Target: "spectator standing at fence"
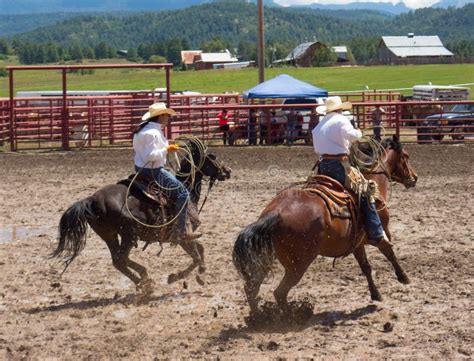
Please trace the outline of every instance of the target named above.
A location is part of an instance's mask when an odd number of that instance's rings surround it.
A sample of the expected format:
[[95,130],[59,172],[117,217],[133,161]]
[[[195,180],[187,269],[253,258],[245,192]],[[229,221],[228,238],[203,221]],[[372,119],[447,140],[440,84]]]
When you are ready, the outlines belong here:
[[229,117],[227,109],[223,109],[217,116],[220,130],[223,134],[223,144],[226,145],[229,131],[229,126],[228,121],[229,123]]
[[286,141],[288,145],[290,145],[294,144],[295,138],[296,127],[298,120],[298,116],[295,110],[291,108],[289,112],[286,116],[287,120],[286,127],[287,132],[286,137]]
[[248,124],[248,144],[251,145],[256,145],[257,143],[256,127],[257,125],[257,114],[255,109],[250,109],[249,113]]
[[385,115],[385,110],[379,105],[377,105],[375,109],[371,113],[373,125],[373,130],[374,138],[378,141],[382,140],[381,139],[381,135],[382,117],[384,113]]
[[303,136],[303,132],[304,116],[299,110],[297,113],[297,120],[295,136],[295,141],[299,139],[299,138]]
[[[263,112],[260,114],[259,123],[259,128],[260,134],[259,145],[263,145],[264,142],[266,142],[268,128],[267,127],[267,118],[265,112]],[[273,119],[275,112],[275,111],[271,111],[271,115]]]

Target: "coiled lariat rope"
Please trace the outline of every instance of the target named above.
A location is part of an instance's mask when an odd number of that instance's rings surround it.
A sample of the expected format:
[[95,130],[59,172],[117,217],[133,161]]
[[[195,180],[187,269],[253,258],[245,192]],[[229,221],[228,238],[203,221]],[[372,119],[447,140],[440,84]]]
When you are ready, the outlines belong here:
[[[174,171],[175,175],[181,177],[185,177],[187,182],[189,182],[191,190],[194,186],[196,171],[199,171],[205,162],[206,152],[206,147],[202,141],[195,136],[187,135],[183,135],[176,138],[175,142],[179,147],[174,156],[178,153],[181,157],[189,162],[190,166],[190,171],[187,173],[182,172],[179,168]],[[140,175],[141,170],[135,174],[127,188],[125,203],[126,208],[131,218],[144,227],[153,228],[163,228],[175,222],[190,201],[189,193],[181,208],[173,218],[168,221],[161,224],[148,224],[135,217],[130,210],[128,200],[131,188],[136,179]],[[178,189],[178,187],[165,187],[159,184],[155,178],[154,184],[158,186],[162,191],[167,192]],[[192,149],[193,144],[199,155],[200,163],[196,165],[193,158]],[[171,154],[167,153],[167,163],[171,163]],[[176,156],[177,162],[177,167],[179,167],[181,163],[178,156]],[[147,162],[143,168],[145,168],[151,162]]]
[[[387,157],[387,151],[379,141],[373,137],[364,135],[359,142],[359,144],[352,143],[350,147],[350,163],[362,173],[373,173],[376,168],[380,166],[383,170],[383,173],[387,176],[389,183],[389,193],[387,202],[384,202],[384,206],[376,211],[380,211],[387,207],[387,205],[390,201],[392,196],[392,179],[382,160]],[[361,144],[366,144],[366,152],[361,150]],[[382,126],[382,134],[385,135],[385,130]]]

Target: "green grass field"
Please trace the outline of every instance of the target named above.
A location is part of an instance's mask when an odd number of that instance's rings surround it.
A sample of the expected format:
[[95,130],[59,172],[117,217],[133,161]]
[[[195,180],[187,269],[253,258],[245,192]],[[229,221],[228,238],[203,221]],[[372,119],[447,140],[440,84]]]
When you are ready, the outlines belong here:
[[[435,85],[444,85],[474,83],[474,64],[456,64],[452,65],[383,66],[359,67],[290,68],[270,68],[266,70],[266,79],[285,73],[329,91],[350,91],[363,90],[368,86],[370,90],[410,88],[414,85],[431,83]],[[171,79],[172,90],[190,90],[206,93],[241,92],[255,86],[258,81],[258,69],[243,69],[241,70],[181,71],[173,71]],[[165,77],[163,71],[155,70],[147,70],[122,69],[118,70],[97,70],[93,75],[68,74],[68,90],[142,90],[165,86]],[[15,75],[15,91],[42,90],[61,90],[61,73],[54,71],[17,71]],[[0,79],[0,97],[8,97],[8,78],[4,77]],[[410,94],[411,90],[402,90],[403,94]],[[0,62],[0,67],[7,65],[6,61]],[[473,90],[474,85],[470,85]]]

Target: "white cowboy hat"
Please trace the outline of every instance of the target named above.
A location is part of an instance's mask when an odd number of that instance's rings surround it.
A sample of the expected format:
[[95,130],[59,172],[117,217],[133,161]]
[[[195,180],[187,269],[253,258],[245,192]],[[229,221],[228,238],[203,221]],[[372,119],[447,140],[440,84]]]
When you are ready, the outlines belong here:
[[386,113],[385,109],[380,106],[376,106],[373,110],[373,111],[377,110],[384,114]]
[[316,110],[318,113],[323,115],[337,110],[349,110],[352,108],[352,104],[349,102],[342,102],[341,98],[338,96],[333,96],[327,98],[324,105],[320,106],[317,107]]
[[167,107],[165,103],[159,102],[160,103],[156,103],[152,104],[149,108],[149,111],[143,115],[142,120],[145,121],[158,116],[160,115],[167,114],[171,116],[175,116],[176,112],[173,110]]

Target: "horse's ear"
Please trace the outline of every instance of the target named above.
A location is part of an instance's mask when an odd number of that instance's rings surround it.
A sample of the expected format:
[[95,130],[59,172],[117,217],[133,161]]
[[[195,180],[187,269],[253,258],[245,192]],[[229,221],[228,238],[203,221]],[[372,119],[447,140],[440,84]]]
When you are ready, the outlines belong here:
[[402,147],[401,143],[400,142],[399,136],[395,135],[393,135],[392,140],[393,140],[392,145],[393,143],[393,149],[397,151],[401,151]]

